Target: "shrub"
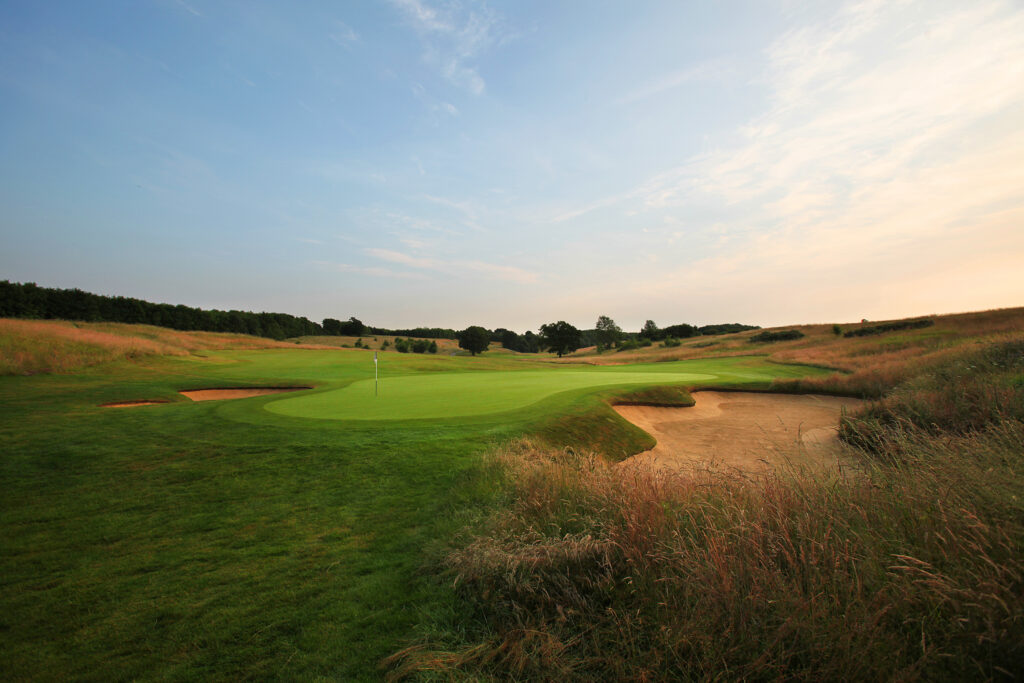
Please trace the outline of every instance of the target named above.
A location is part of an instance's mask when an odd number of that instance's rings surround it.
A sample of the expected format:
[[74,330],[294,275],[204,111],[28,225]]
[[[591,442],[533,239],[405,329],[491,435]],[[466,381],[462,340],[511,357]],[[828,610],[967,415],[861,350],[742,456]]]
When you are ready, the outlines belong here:
[[928,327],[934,324],[934,320],[926,319],[910,321],[897,321],[869,326],[865,326],[852,330],[847,331],[842,335],[846,338],[877,335],[892,331],[911,329],[918,329]]
[[634,339],[628,339],[622,342],[616,350],[616,352],[621,352],[631,350],[635,350],[639,348],[639,343]]
[[668,337],[663,341],[662,346],[665,347],[680,347],[682,342],[678,338]]
[[751,337],[750,341],[758,343],[767,343],[792,340],[803,338],[805,334],[798,330],[784,330],[776,332],[770,331],[765,331],[757,334]]

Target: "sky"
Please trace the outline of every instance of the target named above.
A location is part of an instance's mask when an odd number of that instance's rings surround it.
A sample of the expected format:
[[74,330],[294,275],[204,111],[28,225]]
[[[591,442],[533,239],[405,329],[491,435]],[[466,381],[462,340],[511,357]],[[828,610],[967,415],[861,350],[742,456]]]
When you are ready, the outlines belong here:
[[504,327],[522,332],[559,319],[587,328],[605,314],[630,331],[652,318],[657,324],[740,322],[765,326],[883,319],[1024,305],[1024,5],[1019,0],[802,2],[792,0],[623,2],[380,0],[278,2],[263,0],[6,0],[0,4],[0,279],[210,308],[286,312],[316,320],[354,316],[373,326]]

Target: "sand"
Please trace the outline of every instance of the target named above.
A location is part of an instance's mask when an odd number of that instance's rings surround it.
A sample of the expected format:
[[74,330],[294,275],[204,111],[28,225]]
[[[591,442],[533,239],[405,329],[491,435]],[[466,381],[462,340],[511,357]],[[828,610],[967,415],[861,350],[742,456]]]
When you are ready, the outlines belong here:
[[270,394],[290,392],[309,389],[312,387],[257,387],[190,390],[180,391],[179,393],[194,401],[224,400],[245,398]]
[[703,391],[692,394],[697,404],[693,407],[614,406],[620,415],[653,436],[658,442],[654,448],[628,459],[624,464],[672,468],[688,466],[714,466],[755,472],[789,463],[801,465],[834,464],[841,459],[843,447],[838,438],[837,423],[842,411],[853,411],[864,403],[857,399],[812,395],[792,395],[740,392]]

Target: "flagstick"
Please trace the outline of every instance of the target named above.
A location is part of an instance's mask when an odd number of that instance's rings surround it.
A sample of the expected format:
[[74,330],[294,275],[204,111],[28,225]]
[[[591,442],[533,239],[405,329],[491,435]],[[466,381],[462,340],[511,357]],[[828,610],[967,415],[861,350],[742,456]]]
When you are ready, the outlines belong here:
[[374,359],[375,367],[375,398],[378,394],[378,381],[379,383],[378,374],[378,360],[377,351],[375,351]]

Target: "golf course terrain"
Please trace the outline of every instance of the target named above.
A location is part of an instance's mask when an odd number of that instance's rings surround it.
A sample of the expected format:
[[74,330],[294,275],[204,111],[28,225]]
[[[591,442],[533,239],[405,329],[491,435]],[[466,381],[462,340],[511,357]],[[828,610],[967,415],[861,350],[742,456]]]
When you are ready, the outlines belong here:
[[[2,443],[2,651],[0,674],[4,679],[217,679],[264,678],[354,680],[379,678],[381,659],[422,634],[417,629],[463,609],[450,584],[422,573],[427,554],[492,500],[496,492],[478,484],[481,453],[495,444],[551,424],[551,416],[607,406],[596,394],[671,383],[766,388],[774,378],[821,374],[820,370],[743,358],[614,367],[556,366],[537,358],[425,356],[381,353],[379,395],[374,395],[374,362],[369,351],[288,349],[202,351],[188,356],[154,355],[79,368],[72,373],[0,377],[0,439]],[[226,401],[193,402],[177,392],[201,387],[314,386],[314,390]],[[115,410],[101,405],[129,401],[167,401]],[[608,410],[609,432],[632,428]]]
[[[550,354],[416,355],[368,351],[214,335],[172,332],[144,326],[0,321],[0,344],[8,375],[0,377],[0,583],[0,677],[4,680],[378,680],[384,677],[542,680],[561,676],[583,680],[714,678],[710,663],[758,662],[757,647],[780,669],[743,669],[755,677],[829,671],[815,655],[797,656],[816,628],[831,636],[844,612],[858,630],[843,647],[870,646],[870,633],[884,634],[875,646],[894,655],[873,660],[866,673],[932,670],[932,656],[904,648],[953,618],[994,625],[954,670],[965,671],[996,650],[1021,633],[1020,609],[1007,603],[1020,594],[1020,482],[986,462],[973,482],[994,488],[967,516],[1001,537],[971,536],[988,565],[963,565],[988,585],[977,610],[914,592],[890,626],[870,595],[894,599],[893,558],[912,555],[958,587],[959,575],[934,558],[969,554],[950,545],[920,554],[917,538],[950,512],[921,504],[919,516],[896,519],[895,500],[915,500],[943,477],[902,488],[867,459],[850,481],[814,479],[789,489],[781,474],[671,481],[663,474],[621,470],[613,464],[656,445],[653,437],[616,414],[613,404],[688,406],[694,389],[767,390],[880,397],[965,352],[1012,342],[1020,310],[967,323],[941,317],[932,328],[895,338],[843,339],[826,327],[808,328],[804,339],[768,348],[748,342],[749,333],[721,336],[702,358],[689,346],[598,356],[587,350],[561,361]],[[1010,349],[987,382],[1018,401],[1020,353]],[[289,388],[289,392],[194,402],[181,391]],[[868,453],[883,441],[887,417],[880,412],[873,428],[846,435]],[[1002,463],[1017,446],[1012,419],[1002,417]],[[833,509],[843,501],[862,511],[858,522]],[[699,645],[694,628],[724,635]],[[750,607],[768,601],[763,621]],[[971,506],[957,492],[948,504]],[[799,567],[832,572],[826,580]],[[715,353],[733,345],[741,354]]]

